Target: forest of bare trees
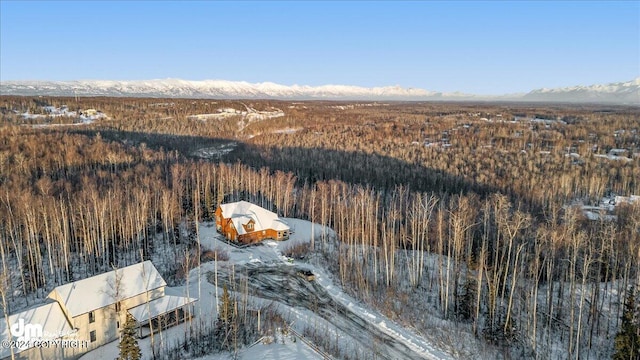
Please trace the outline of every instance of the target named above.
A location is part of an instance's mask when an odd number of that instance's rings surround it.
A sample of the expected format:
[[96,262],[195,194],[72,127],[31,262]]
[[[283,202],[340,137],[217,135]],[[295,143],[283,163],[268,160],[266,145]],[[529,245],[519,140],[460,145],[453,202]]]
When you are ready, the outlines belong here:
[[[188,115],[212,113],[222,107],[241,107],[241,102],[181,99],[42,98],[0,97],[0,246],[3,307],[8,314],[24,305],[42,300],[52,287],[136,262],[157,253],[158,248],[169,248],[163,276],[179,284],[181,268],[193,266],[188,253],[196,251],[196,223],[211,220],[218,203],[246,199],[287,217],[302,218],[331,227],[337,236],[315,238],[309,250],[353,296],[377,308],[388,316],[425,333],[434,331],[433,317],[445,320],[451,328],[468,332],[511,358],[552,358],[560,353],[567,358],[609,358],[615,351],[614,339],[621,329],[627,293],[640,287],[640,202],[618,205],[610,217],[589,220],[575,203],[596,205],[604,196],[640,194],[640,109],[622,107],[612,108],[502,104],[397,103],[347,107],[344,103],[312,102],[252,101],[253,108],[281,108],[288,115],[236,128],[237,119],[206,121],[188,119]],[[35,112],[43,104],[81,109],[97,108],[110,118],[84,126],[33,127],[19,115],[27,111]],[[234,143],[236,150],[208,159],[193,158],[193,150]],[[612,149],[626,149],[625,160],[602,157]],[[551,121],[515,121],[516,117]],[[629,320],[638,328],[638,315]]]

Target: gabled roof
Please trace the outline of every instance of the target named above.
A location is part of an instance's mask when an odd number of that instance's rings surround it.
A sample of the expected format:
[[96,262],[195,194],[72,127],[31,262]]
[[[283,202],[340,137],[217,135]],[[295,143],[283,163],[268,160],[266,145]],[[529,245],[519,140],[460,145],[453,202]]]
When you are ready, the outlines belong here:
[[229,203],[220,205],[223,217],[231,219],[239,235],[242,235],[247,233],[242,225],[247,223],[253,219],[255,223],[254,227],[254,231],[260,231],[268,229],[272,229],[278,231],[289,230],[289,226],[274,213],[259,206],[245,201],[238,201],[240,202]]
[[[50,340],[57,339],[66,335],[72,334],[74,330],[69,323],[58,303],[54,301],[49,301],[47,303],[10,315],[8,320],[11,326],[19,327],[22,320],[23,325],[34,326],[42,326],[42,340]],[[12,335],[3,315],[0,324],[0,339],[5,340],[12,339]],[[0,358],[10,357],[11,353],[9,348],[5,346],[0,346]],[[14,348],[14,355],[27,349]]]
[[166,285],[161,275],[150,261],[133,265],[56,287],[49,296],[51,298],[55,291],[61,304],[66,310],[71,318],[115,303]]

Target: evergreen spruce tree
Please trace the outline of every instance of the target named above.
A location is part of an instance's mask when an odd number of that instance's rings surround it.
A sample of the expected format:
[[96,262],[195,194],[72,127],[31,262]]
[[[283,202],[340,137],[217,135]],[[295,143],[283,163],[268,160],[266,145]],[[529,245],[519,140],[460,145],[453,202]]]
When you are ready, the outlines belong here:
[[139,360],[141,357],[141,352],[136,338],[135,321],[131,314],[127,314],[127,319],[124,325],[122,332],[120,343],[118,346],[120,353],[118,360]]
[[615,360],[635,360],[640,359],[640,337],[638,334],[639,326],[635,318],[635,300],[634,289],[630,288],[627,292],[624,310],[621,319],[622,321],[620,329],[615,338],[615,348],[613,358]]
[[226,285],[223,285],[223,293],[218,311],[218,316],[215,333],[217,341],[221,349],[230,350],[232,345],[231,340],[231,332],[234,320],[233,311],[233,304]]
[[464,283],[463,285],[464,291],[459,297],[458,304],[456,311],[457,315],[460,320],[467,321],[471,319],[474,313],[475,302],[477,295],[477,280],[469,274],[464,278]]

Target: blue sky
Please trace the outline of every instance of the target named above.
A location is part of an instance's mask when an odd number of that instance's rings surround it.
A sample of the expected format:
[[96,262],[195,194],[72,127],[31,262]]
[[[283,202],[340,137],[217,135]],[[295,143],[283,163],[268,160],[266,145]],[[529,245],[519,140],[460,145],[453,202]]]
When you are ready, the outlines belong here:
[[589,1],[556,2],[552,1],[518,2],[497,1],[403,2],[337,2],[267,2],[73,1],[65,2],[0,0],[0,80],[78,80],[82,79],[129,80],[176,78],[191,80],[218,79],[238,81],[309,85],[340,84],[367,86],[396,85],[448,92],[453,91],[481,94],[497,94],[528,91],[535,88],[593,84],[632,80],[640,75],[640,1],[607,2]]

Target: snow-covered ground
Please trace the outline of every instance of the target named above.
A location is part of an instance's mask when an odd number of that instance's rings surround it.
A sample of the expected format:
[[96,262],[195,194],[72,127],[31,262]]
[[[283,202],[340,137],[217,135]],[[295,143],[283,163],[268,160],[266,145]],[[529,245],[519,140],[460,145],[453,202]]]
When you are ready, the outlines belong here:
[[279,134],[292,134],[298,131],[302,130],[302,128],[285,128],[283,129],[279,129],[272,131],[272,133]]
[[283,218],[291,229],[291,234],[288,240],[279,242],[271,240],[264,241],[260,244],[243,248],[239,248],[228,243],[222,236],[218,234],[215,227],[215,223],[202,223],[199,228],[200,243],[202,248],[212,250],[217,249],[225,251],[230,255],[229,263],[237,265],[260,262],[264,263],[277,262],[283,262],[289,264],[291,260],[282,254],[288,249],[297,245],[311,242],[313,233],[313,241],[318,241],[322,236],[323,230],[330,234],[332,230],[316,224],[303,220],[291,218]]
[[[296,133],[304,129],[304,128],[300,127],[294,128],[286,127],[288,128],[277,129],[269,131],[268,133],[274,134],[278,134],[291,135]],[[248,140],[257,136],[263,135],[263,133],[261,132],[251,134],[245,136]]]
[[[306,263],[300,263],[282,254],[290,248],[301,244],[320,243],[323,234],[332,235],[333,231],[320,225],[297,219],[285,218],[292,230],[290,239],[280,242],[267,240],[260,244],[246,247],[238,247],[228,243],[217,233],[214,223],[201,223],[198,228],[201,247],[206,250],[217,250],[229,254],[229,261],[208,262],[190,271],[188,280],[184,285],[165,289],[167,294],[195,297],[200,300],[195,304],[193,321],[206,323],[217,318],[217,297],[222,294],[221,288],[216,288],[210,280],[214,276],[223,278],[238,268],[252,269],[261,274],[259,281],[271,281],[277,285],[274,293],[279,294],[277,283],[283,279],[276,276],[284,276],[288,281],[301,285],[288,291],[309,291],[309,295],[319,295],[321,301],[329,302],[337,313],[322,316],[300,304],[288,301],[287,294],[281,294],[284,301],[268,297],[261,298],[259,291],[250,297],[257,304],[277,304],[280,312],[284,313],[292,323],[291,330],[301,334],[310,329],[319,327],[336,339],[337,344],[345,348],[350,345],[356,347],[371,336],[387,339],[376,345],[381,348],[389,347],[388,351],[380,351],[386,359],[390,354],[411,353],[413,358],[438,359],[447,359],[452,357],[433,346],[420,336],[401,326],[349,296],[331,280],[331,276],[322,268]],[[313,344],[291,333],[284,334],[271,334],[274,341],[268,344],[261,341],[240,351],[238,355],[242,359],[320,359],[324,357],[313,349]],[[156,345],[171,344],[177,339],[183,338],[189,324],[181,324],[157,334],[154,338]],[[81,358],[86,360],[116,358],[118,353],[118,340],[90,352]],[[294,275],[296,269],[310,269],[317,277],[312,284]],[[151,338],[138,339],[144,359],[151,359]],[[231,356],[227,353],[206,355],[202,360],[227,359]],[[349,333],[349,327],[361,326],[363,330]],[[274,274],[274,278],[269,278],[270,271]],[[282,292],[286,291],[282,283]],[[371,344],[376,341],[371,337]]]
[[[418,335],[392,321],[383,315],[349,296],[331,280],[331,276],[322,268],[306,263],[298,263],[283,255],[287,248],[306,243],[313,241],[317,243],[321,241],[323,231],[333,232],[320,225],[297,219],[286,218],[285,221],[291,226],[293,233],[289,240],[283,242],[267,241],[260,245],[239,249],[231,245],[224,244],[225,240],[218,235],[213,226],[200,226],[201,246],[205,248],[226,250],[234,267],[247,269],[255,271],[262,277],[272,273],[274,279],[259,279],[256,288],[260,297],[261,284],[270,289],[282,283],[280,296],[264,292],[266,299],[279,302],[283,301],[282,309],[287,309],[294,319],[296,329],[301,332],[313,324],[321,323],[338,327],[334,333],[344,337],[356,332],[366,334],[359,336],[359,341],[364,342],[368,341],[373,342],[376,337],[381,337],[385,342],[378,347],[389,346],[388,352],[380,349],[383,359],[385,354],[394,358],[400,354],[410,354],[414,358],[443,359],[452,357],[438,349]],[[292,288],[287,288],[284,283],[292,284],[291,276],[287,277],[286,270],[281,270],[284,265],[311,270],[316,276],[314,285],[305,287],[301,286],[297,287],[294,279]],[[329,307],[336,308],[337,313],[330,320],[317,314],[304,307],[305,301],[297,302],[291,299],[297,298],[296,294],[309,300],[318,295],[318,303],[333,304]],[[217,269],[221,277],[225,270]],[[336,319],[343,315],[345,319]],[[236,268],[236,275],[241,271]]]
[[594,206],[590,205],[585,205],[582,200],[575,201],[575,202],[569,206],[578,206],[586,217],[587,219],[595,221],[599,220],[612,221],[616,221],[618,217],[615,214],[616,208],[623,204],[632,205],[637,202],[640,202],[640,195],[623,196],[613,195],[611,196],[606,196],[601,199],[598,204]]
[[270,108],[269,110],[259,111],[251,107],[245,105],[245,110],[239,110],[232,108],[224,108],[218,109],[216,113],[190,115],[188,118],[194,120],[206,121],[209,120],[224,120],[230,118],[239,118],[238,123],[238,131],[242,131],[245,127],[254,122],[266,120],[275,118],[284,117],[285,113],[281,110],[276,108]]
[[210,159],[217,158],[221,156],[225,155],[231,152],[236,148],[238,144],[234,142],[227,143],[211,147],[199,149],[194,152],[190,155],[205,159]]
[[60,108],[53,106],[44,106],[43,109],[46,114],[30,114],[28,111],[22,114],[23,118],[28,119],[37,119],[51,117],[49,118],[62,117],[67,117],[78,118],[85,122],[91,121],[99,119],[106,117],[105,113],[91,109],[83,111],[78,112],[74,111],[70,111],[67,106],[61,106]]
[[[310,348],[306,343],[302,341],[296,336],[292,334],[285,335],[281,333],[278,333],[273,336],[263,338],[251,346],[241,350],[238,355],[238,359],[247,360],[253,360],[257,359],[266,360],[320,360],[325,358]],[[226,360],[230,358],[230,355],[225,353],[218,353],[196,358],[199,360]]]
[[[70,111],[68,107],[63,105],[59,108],[54,106],[43,106],[44,114],[30,114],[28,111],[20,115],[25,119],[30,120],[42,120],[63,117],[74,119],[73,125],[89,124],[100,119],[107,118],[106,114],[103,113],[94,109],[89,109],[78,112],[74,111]],[[70,124],[37,124],[39,125],[34,125],[34,127],[69,125]]]
[[220,120],[225,119],[230,117],[239,116],[247,119],[251,121],[256,120],[261,120],[280,117],[285,116],[285,113],[281,110],[275,108],[270,111],[259,111],[249,107],[245,111],[239,110],[232,108],[226,108],[218,109],[217,113],[203,114],[198,114],[189,116],[190,119],[206,121],[204,120]]
[[218,112],[214,113],[192,115],[188,116],[189,119],[205,121],[208,120],[220,120],[235,116],[244,116],[248,113],[246,111],[242,111],[231,108],[224,108],[222,109],[218,109]]
[[620,156],[613,154],[609,153],[611,154],[595,154],[594,157],[602,158],[610,160],[619,161],[632,161],[633,159],[624,156]]

